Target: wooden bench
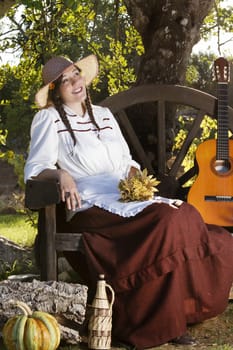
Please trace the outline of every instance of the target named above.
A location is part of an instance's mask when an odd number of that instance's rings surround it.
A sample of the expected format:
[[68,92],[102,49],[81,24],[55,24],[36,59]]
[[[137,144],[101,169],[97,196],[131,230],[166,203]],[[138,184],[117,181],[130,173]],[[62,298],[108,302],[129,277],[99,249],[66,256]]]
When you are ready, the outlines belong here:
[[[135,159],[145,168],[151,173],[158,175],[162,180],[160,191],[165,196],[185,199],[188,190],[182,186],[197,173],[198,169],[194,166],[186,172],[182,172],[182,163],[193,140],[200,132],[200,125],[205,115],[215,118],[216,110],[217,98],[211,95],[198,90],[182,86],[166,85],[154,85],[152,84],[133,88],[110,97],[101,102],[100,105],[109,107],[117,119],[128,142]],[[58,233],[56,230],[56,213],[60,199],[59,187],[57,183],[53,182],[49,182],[30,180],[26,183],[25,203],[26,207],[35,210],[39,210],[39,228],[43,236],[40,246],[42,259],[41,260],[41,280],[57,280],[57,256],[59,251],[73,251],[77,249],[82,233]],[[187,107],[195,111],[195,116],[189,127],[189,132],[180,150],[175,156],[171,165],[168,165],[166,139],[166,118],[168,106],[180,111]],[[137,112],[148,106],[153,106],[153,128],[157,130],[157,146],[154,150],[156,162],[156,170],[153,166],[147,151],[138,136],[138,133],[132,125],[135,124],[134,113],[132,115],[132,108]],[[229,129],[233,131],[233,109],[228,106],[229,124]],[[137,116],[143,124],[145,115]]]

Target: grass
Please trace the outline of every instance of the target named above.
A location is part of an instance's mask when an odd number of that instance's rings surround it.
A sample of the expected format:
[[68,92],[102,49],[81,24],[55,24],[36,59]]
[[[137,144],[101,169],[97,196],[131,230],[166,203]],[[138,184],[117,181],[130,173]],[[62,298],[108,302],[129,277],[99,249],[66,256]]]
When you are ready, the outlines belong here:
[[[32,247],[34,243],[35,237],[37,232],[35,227],[33,227],[31,222],[29,220],[28,216],[24,214],[17,214],[13,215],[0,215],[0,236],[12,241],[17,244],[24,247]],[[36,219],[36,214],[37,213],[33,214],[33,218]]]

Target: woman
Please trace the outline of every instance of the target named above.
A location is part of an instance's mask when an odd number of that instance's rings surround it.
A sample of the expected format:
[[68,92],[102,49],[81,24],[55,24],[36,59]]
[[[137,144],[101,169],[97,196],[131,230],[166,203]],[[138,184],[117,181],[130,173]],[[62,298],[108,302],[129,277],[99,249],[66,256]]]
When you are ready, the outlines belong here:
[[67,224],[71,232],[84,231],[82,253],[66,253],[67,258],[75,269],[80,263],[80,256],[85,259],[88,267],[85,276],[88,284],[95,285],[99,274],[104,273],[108,282],[114,288],[116,297],[113,313],[113,336],[120,341],[133,345],[139,349],[156,346],[171,341],[182,344],[194,344],[194,340],[186,335],[187,325],[196,323],[217,315],[225,310],[233,277],[233,243],[231,235],[222,228],[211,225],[205,225],[196,209],[189,204],[158,197],[150,201],[123,203],[119,201],[118,186],[120,179],[133,176],[141,167],[132,158],[127,145],[116,121],[108,109],[92,105],[86,88],[96,76],[98,72],[98,62],[93,54],[75,63],[63,57],[54,57],[46,63],[43,69],[43,77],[44,85],[36,95],[36,102],[41,109],[34,118],[31,129],[31,139],[30,150],[25,169],[25,181],[30,178],[45,179],[55,179],[59,181],[62,199],[67,209],[67,223],[60,220],[59,227],[61,232]]

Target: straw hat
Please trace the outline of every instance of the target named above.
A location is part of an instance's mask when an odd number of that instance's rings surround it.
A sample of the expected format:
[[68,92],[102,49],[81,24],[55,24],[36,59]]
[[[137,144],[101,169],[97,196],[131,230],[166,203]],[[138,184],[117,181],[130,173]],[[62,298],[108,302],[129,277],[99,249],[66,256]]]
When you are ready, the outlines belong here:
[[45,107],[47,103],[49,89],[49,85],[61,76],[65,69],[72,65],[77,65],[80,69],[84,78],[85,78],[86,85],[87,87],[98,74],[98,63],[96,55],[90,55],[76,62],[73,62],[65,57],[59,56],[51,58],[44,66],[42,71],[42,75],[44,86],[36,93],[35,100],[38,106],[41,108]]

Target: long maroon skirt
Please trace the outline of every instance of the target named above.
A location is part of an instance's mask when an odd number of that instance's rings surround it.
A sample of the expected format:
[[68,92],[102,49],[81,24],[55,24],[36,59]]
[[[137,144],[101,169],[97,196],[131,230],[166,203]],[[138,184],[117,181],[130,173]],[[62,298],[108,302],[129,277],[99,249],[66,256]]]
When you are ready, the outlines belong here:
[[[72,231],[81,230],[85,232],[83,236],[84,250],[91,281],[95,286],[99,274],[105,274],[106,279],[115,291],[115,301],[113,309],[113,336],[120,341],[133,345],[139,349],[156,346],[166,342],[185,333],[187,325],[197,323],[223,312],[228,304],[228,298],[233,279],[233,238],[229,232],[217,226],[205,224],[196,209],[187,203],[183,203],[179,209],[175,209],[166,204],[152,204],[134,217],[124,218],[96,207],[87,210],[76,214],[70,223]],[[67,258],[75,268],[78,261],[72,252]]]

